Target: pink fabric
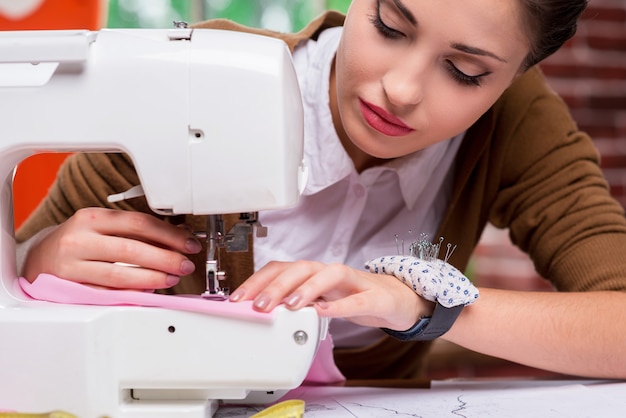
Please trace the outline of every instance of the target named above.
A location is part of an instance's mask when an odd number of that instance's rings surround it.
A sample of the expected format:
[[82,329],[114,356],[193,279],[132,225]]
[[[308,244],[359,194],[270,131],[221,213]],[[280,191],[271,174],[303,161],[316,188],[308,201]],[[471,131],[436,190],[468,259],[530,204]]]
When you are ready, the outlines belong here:
[[[32,284],[24,278],[19,279],[20,286],[27,295],[34,299],[58,303],[88,305],[111,306],[136,306],[155,307],[186,311],[197,312],[220,316],[256,321],[269,322],[273,320],[274,315],[270,313],[262,313],[254,310],[250,301],[233,303],[226,301],[214,301],[205,299],[198,295],[183,295],[171,296],[139,291],[100,288],[65,280],[49,274],[40,274]],[[305,381],[315,383],[331,383],[346,380],[337,368],[334,362],[332,352],[332,341],[329,333],[324,341],[322,340]]]
[[186,311],[197,312],[220,316],[224,316],[257,321],[269,322],[273,320],[273,313],[263,313],[256,311],[252,308],[252,303],[248,301],[244,302],[233,303],[226,301],[215,301],[205,299],[198,295],[183,295],[173,296],[132,290],[110,289],[95,287],[66,280],[47,274],[40,274],[32,284],[24,278],[19,279],[22,290],[33,299],[69,304],[109,306],[135,306],[158,307]]
[[321,341],[313,362],[305,379],[304,384],[327,384],[340,382],[346,380],[344,376],[337,367],[334,361],[333,350],[333,344],[331,335],[328,333],[325,339]]

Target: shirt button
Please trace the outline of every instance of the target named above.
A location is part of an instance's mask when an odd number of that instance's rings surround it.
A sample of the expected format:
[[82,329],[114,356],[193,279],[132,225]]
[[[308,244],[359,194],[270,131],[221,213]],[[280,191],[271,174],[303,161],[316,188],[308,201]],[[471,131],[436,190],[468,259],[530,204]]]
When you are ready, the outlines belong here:
[[360,198],[364,196],[365,195],[365,191],[363,186],[359,185],[355,186],[354,187],[354,193],[356,197]]

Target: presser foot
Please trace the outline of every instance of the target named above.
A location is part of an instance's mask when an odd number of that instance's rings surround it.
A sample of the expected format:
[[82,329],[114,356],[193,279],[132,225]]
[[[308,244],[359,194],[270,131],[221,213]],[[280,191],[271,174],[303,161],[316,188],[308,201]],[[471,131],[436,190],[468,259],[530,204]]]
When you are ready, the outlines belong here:
[[227,299],[228,299],[230,293],[228,288],[224,288],[216,292],[212,292],[208,290],[201,294],[201,297],[205,299],[212,300],[223,301]]
[[217,260],[208,260],[206,264],[206,290],[201,295],[202,298],[213,300],[223,301],[227,299],[230,293],[229,288],[227,287],[220,287],[219,284],[220,280],[224,280],[226,276],[225,272],[219,270],[217,266]]

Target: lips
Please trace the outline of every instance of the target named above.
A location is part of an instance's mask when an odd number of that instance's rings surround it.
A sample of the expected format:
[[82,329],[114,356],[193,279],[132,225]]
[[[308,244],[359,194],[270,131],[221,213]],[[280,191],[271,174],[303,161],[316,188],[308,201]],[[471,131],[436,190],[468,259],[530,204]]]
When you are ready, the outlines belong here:
[[408,126],[398,118],[379,107],[359,99],[360,110],[367,124],[375,130],[383,134],[383,135],[396,137],[406,135],[414,131],[414,129]]

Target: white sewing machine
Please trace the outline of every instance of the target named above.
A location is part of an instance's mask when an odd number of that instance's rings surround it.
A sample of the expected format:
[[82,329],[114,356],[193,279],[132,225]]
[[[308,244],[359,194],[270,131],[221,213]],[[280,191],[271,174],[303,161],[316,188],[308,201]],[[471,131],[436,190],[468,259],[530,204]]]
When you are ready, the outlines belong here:
[[[30,300],[17,284],[12,201],[12,176],[17,163],[33,153],[52,151],[124,151],[132,157],[148,202],[157,213],[214,215],[229,213],[243,213],[295,205],[302,187],[302,105],[289,51],[281,41],[253,35],[205,29],[191,29],[182,24],[170,30],[136,30],[0,32],[0,175],[3,179],[0,201],[0,409],[34,413],[63,410],[81,417],[208,417],[214,414],[218,400],[269,403],[304,380],[326,326],[311,307],[295,312],[278,307],[270,321],[253,321],[159,308],[70,305]],[[230,303],[210,300],[205,303]]]

